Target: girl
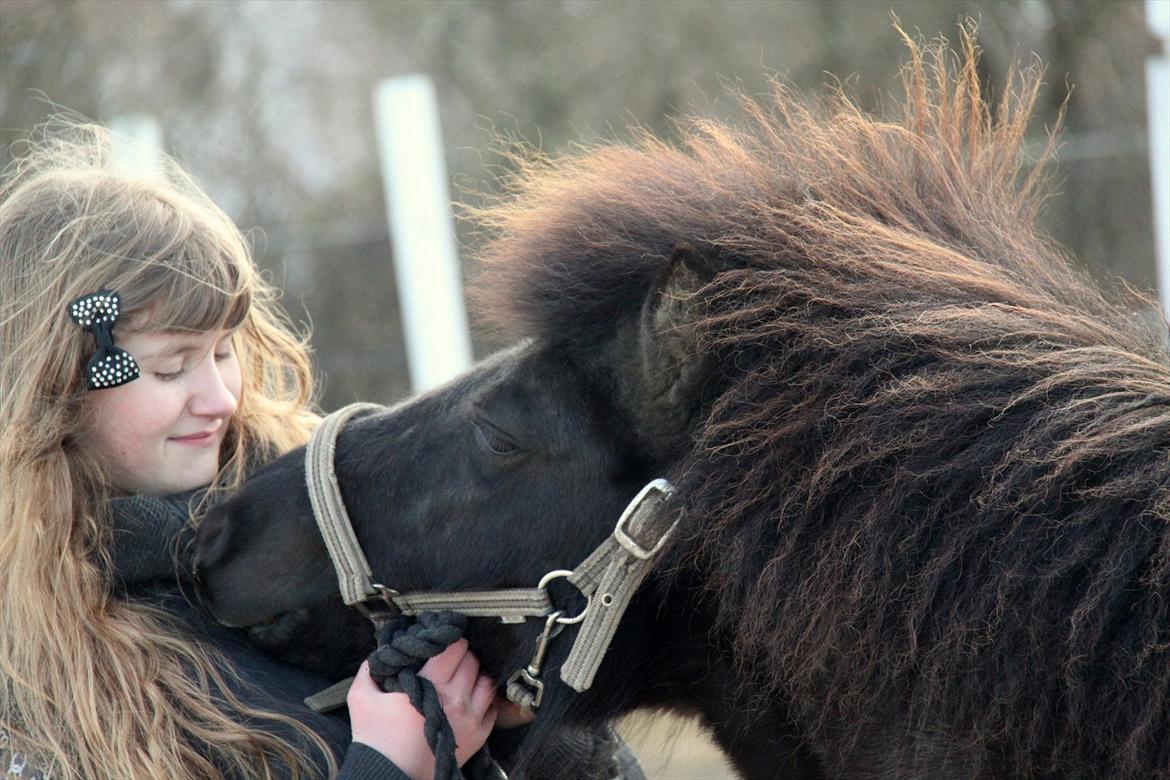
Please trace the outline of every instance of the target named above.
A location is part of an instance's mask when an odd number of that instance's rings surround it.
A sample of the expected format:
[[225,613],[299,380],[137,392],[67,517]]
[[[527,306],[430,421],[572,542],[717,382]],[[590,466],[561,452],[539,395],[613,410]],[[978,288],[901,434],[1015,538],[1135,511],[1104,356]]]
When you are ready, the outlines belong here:
[[[325,682],[275,663],[192,609],[177,588],[172,542],[187,519],[186,501],[157,499],[209,485],[216,489],[237,485],[251,466],[305,442],[313,424],[310,370],[304,343],[295,336],[254,268],[241,233],[173,161],[163,159],[161,172],[147,177],[118,170],[110,136],[96,125],[65,125],[17,157],[0,188],[0,598],[0,767],[20,777],[97,778],[319,777],[339,771],[344,778],[430,778],[431,760],[419,718],[403,694],[382,694],[362,668],[350,696],[354,744],[342,721],[312,714],[300,700]],[[438,687],[464,760],[482,745],[494,721],[493,686],[462,642],[429,661],[423,671]]]

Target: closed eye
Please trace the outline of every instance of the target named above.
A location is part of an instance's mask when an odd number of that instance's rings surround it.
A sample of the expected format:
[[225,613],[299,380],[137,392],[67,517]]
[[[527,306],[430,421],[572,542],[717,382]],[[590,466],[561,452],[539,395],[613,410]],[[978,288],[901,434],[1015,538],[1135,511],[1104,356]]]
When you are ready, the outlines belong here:
[[486,421],[478,420],[473,422],[476,438],[480,445],[493,454],[499,456],[513,456],[520,453],[521,449],[502,432]]

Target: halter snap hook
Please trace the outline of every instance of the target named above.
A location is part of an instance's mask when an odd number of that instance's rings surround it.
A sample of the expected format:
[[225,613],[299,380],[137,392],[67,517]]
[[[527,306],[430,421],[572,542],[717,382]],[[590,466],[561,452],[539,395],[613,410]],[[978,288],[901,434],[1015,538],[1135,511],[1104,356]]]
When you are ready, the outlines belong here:
[[525,709],[534,710],[539,707],[543,697],[544,685],[540,678],[544,659],[549,641],[560,632],[564,624],[561,618],[563,612],[559,610],[549,615],[536,647],[534,654],[528,666],[512,674],[506,685],[507,698]]

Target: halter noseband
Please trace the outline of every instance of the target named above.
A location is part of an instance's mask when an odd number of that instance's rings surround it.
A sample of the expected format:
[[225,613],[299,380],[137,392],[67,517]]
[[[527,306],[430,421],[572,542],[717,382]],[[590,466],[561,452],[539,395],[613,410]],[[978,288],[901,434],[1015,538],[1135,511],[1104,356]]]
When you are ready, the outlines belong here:
[[[656,479],[644,486],[625,509],[611,534],[574,570],[555,570],[544,575],[536,587],[477,591],[425,591],[403,594],[374,580],[370,566],[360,547],[341,496],[334,465],[337,436],[352,416],[385,408],[374,404],[359,403],[348,405],[327,416],[316,429],[306,449],[305,478],[315,518],[337,574],[340,591],[345,604],[359,609],[377,626],[388,617],[399,614],[411,616],[427,611],[449,610],[473,617],[497,617],[506,623],[518,623],[533,617],[545,618],[545,626],[529,665],[510,676],[506,689],[508,699],[530,710],[539,706],[543,692],[541,675],[544,654],[550,640],[567,624],[582,623],[568,657],[560,671],[561,680],[578,692],[589,689],[629,601],[652,567],[653,561],[679,523],[677,518],[667,523],[662,510],[674,489],[665,479]],[[568,617],[554,607],[546,589],[548,582],[563,576],[586,597],[586,606],[579,615]]]

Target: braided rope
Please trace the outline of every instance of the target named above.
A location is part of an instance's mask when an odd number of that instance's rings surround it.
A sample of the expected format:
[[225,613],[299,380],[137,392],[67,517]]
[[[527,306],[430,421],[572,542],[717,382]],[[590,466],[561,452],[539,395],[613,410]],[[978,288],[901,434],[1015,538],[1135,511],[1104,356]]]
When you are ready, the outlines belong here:
[[[424,735],[435,756],[434,779],[439,780],[461,780],[465,777],[456,763],[454,736],[440,704],[436,689],[427,679],[418,676],[418,672],[427,659],[439,653],[462,636],[468,619],[457,612],[422,612],[415,620],[403,615],[385,623],[378,631],[378,647],[369,658],[371,676],[385,692],[405,692],[412,704],[424,717]],[[646,780],[637,759],[608,725],[599,730],[581,729],[560,729],[524,775],[534,777],[570,777],[588,780],[611,778],[618,780]],[[507,780],[507,776],[492,758],[485,745],[465,764],[466,777],[475,780]]]
[[440,653],[462,636],[468,619],[456,612],[422,612],[413,623],[403,617],[390,621],[379,630],[378,647],[369,657],[370,674],[385,692],[405,692],[411,703],[424,718],[424,735],[435,757],[434,780],[464,780],[456,760],[454,734],[444,713],[435,686],[417,674],[426,660]]

